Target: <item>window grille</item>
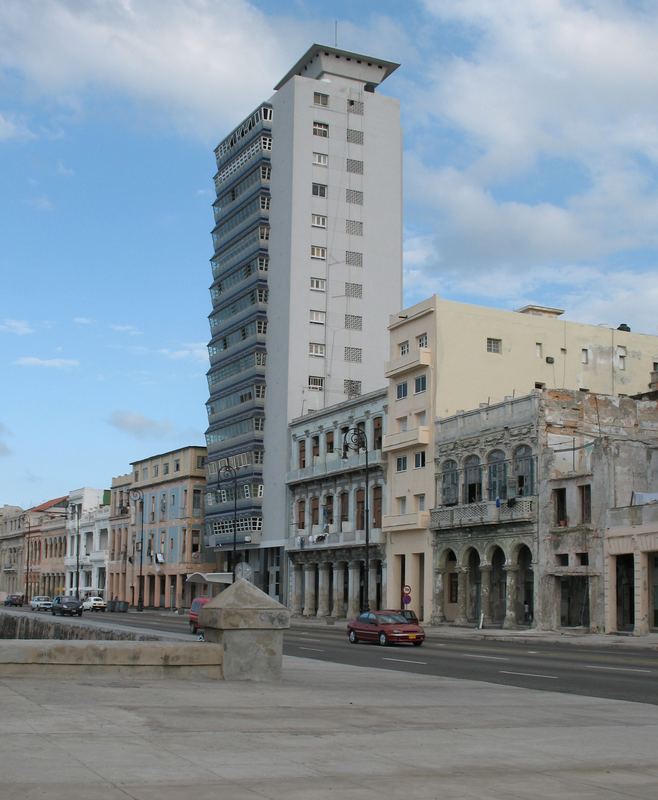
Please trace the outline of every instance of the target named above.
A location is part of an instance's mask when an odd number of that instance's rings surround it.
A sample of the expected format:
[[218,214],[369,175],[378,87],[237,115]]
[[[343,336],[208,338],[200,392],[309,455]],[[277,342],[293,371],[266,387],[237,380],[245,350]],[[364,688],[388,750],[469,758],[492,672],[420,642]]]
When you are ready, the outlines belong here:
[[362,382],[355,380],[344,380],[344,392],[349,399],[360,396],[362,392]]
[[352,347],[344,347],[344,360],[349,362],[362,363],[362,348]]
[[363,205],[363,192],[361,191],[350,189],[346,189],[346,202],[352,204]]
[[350,235],[354,235],[363,236],[363,222],[354,220],[347,219],[346,222],[346,233]]
[[345,328],[353,330],[362,330],[362,316],[349,314],[345,314]]
[[347,142],[354,144],[362,145],[364,142],[364,135],[363,131],[347,128]]
[[362,298],[363,290],[362,284],[345,282],[345,294],[347,297]]
[[359,252],[351,251],[346,251],[345,261],[347,265],[352,266],[359,267],[363,267],[363,253]]
[[357,174],[363,174],[364,170],[364,162],[360,160],[351,159],[347,158],[346,165],[347,172]]

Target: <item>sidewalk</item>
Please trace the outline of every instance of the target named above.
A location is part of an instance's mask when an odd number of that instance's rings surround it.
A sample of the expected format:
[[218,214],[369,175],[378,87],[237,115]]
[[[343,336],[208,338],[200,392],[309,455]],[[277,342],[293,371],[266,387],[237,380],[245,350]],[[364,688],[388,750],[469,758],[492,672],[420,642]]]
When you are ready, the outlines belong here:
[[658,706],[537,691],[477,682],[372,669],[285,657],[283,680],[277,684],[228,683],[210,681],[89,679],[81,682],[13,678],[0,681],[4,726],[0,742],[0,800],[182,800],[439,800],[553,800],[557,797],[584,800],[654,800],[658,795]]

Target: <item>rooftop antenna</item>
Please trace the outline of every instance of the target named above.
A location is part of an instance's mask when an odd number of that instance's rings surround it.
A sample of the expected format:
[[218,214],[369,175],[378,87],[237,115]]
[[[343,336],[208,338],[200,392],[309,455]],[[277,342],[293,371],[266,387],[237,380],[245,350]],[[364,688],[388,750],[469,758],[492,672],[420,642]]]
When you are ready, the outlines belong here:
[[338,22],[339,21],[335,20],[335,30],[334,45],[337,49],[338,45]]

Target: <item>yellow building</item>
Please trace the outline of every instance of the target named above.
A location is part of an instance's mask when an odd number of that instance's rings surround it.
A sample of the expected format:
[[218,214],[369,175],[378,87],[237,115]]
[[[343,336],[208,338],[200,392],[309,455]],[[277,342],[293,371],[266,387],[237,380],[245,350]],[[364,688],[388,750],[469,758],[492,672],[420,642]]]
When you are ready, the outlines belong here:
[[388,430],[382,447],[388,458],[388,513],[382,522],[387,544],[387,607],[400,607],[405,586],[410,588],[411,607],[424,620],[432,618],[433,579],[431,537],[428,531],[429,510],[435,503],[434,474],[434,420],[485,404],[491,404],[538,389],[564,388],[606,394],[634,395],[648,388],[652,371],[658,369],[658,337],[631,332],[625,324],[616,329],[564,320],[562,310],[529,305],[516,312],[471,305],[441,299],[435,295],[392,316],[389,321],[390,361],[385,365],[389,388]]

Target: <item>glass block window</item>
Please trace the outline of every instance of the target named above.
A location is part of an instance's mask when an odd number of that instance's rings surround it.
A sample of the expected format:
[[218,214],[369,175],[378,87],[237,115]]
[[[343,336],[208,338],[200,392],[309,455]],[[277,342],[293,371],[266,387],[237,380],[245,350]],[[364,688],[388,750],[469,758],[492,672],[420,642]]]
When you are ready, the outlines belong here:
[[351,99],[347,99],[347,111],[354,114],[363,115],[364,111],[364,103],[361,101]]
[[364,170],[364,164],[362,160],[351,159],[347,158],[346,164],[347,172],[358,174],[363,174]]
[[349,220],[349,218],[346,222],[346,233],[350,235],[354,235],[363,236],[363,222],[354,220]]
[[349,362],[362,363],[362,349],[355,347],[344,347],[344,360]]
[[325,138],[329,137],[329,125],[327,124],[315,121],[313,124],[313,135],[319,136]]
[[350,266],[363,267],[363,253],[359,252],[351,251],[346,251],[345,263]]
[[320,376],[309,376],[308,381],[308,386],[309,390],[318,391],[323,391],[324,387],[324,378]]
[[349,297],[362,298],[363,290],[363,286],[357,283],[353,283],[345,282],[345,295]]
[[347,142],[362,145],[364,142],[364,132],[357,130],[347,128]]
[[325,345],[322,343],[309,342],[309,355],[316,357],[325,357]]
[[363,192],[361,191],[350,189],[346,189],[346,202],[352,204],[363,205]]
[[362,316],[357,315],[345,314],[345,328],[353,330],[362,330]]
[[362,392],[362,382],[357,380],[344,380],[344,393],[347,395],[348,399],[360,396]]

